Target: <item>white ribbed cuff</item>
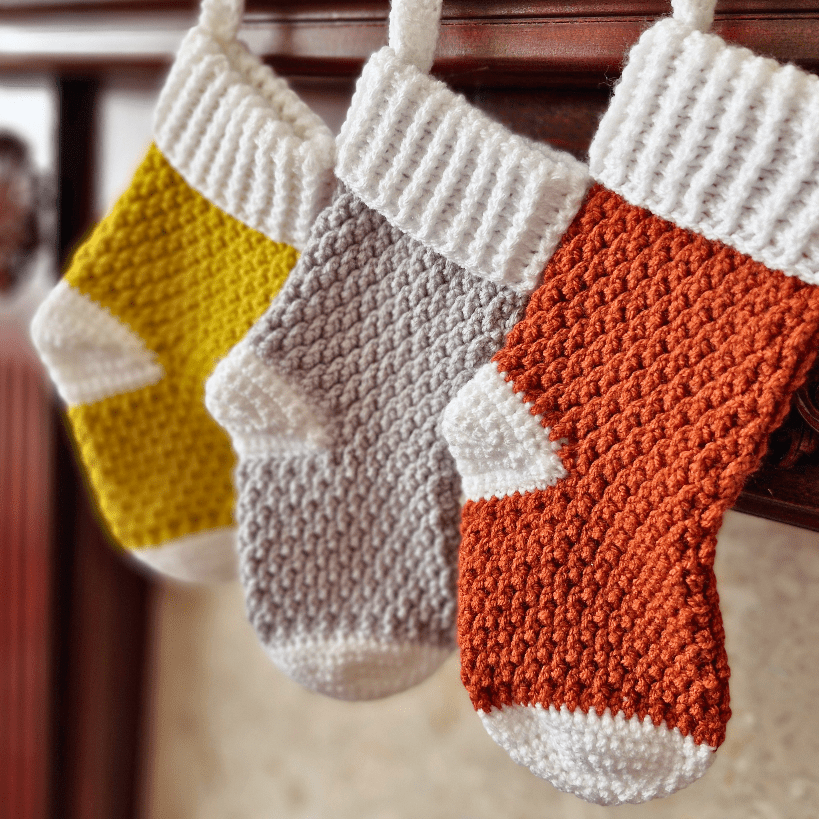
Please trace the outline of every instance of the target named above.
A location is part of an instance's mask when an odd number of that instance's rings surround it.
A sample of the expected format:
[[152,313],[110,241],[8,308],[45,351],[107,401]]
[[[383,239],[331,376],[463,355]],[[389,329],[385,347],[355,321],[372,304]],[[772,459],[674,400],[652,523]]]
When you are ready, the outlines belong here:
[[790,65],[784,66],[739,47],[728,45],[715,35],[695,31],[673,19],[665,19],[648,30],[632,50],[624,74],[590,149],[591,176],[632,203],[710,239],[722,241],[769,267],[819,284],[819,78]]
[[196,27],[186,35],[161,95],[155,116],[154,137],[164,156],[193,188],[237,220],[279,242],[284,242],[299,249],[304,248],[314,219],[329,202],[335,183],[333,172],[336,145],[328,126],[275,73],[237,41],[222,42],[204,28]]
[[509,132],[438,81],[400,60],[388,46],[373,55],[365,66],[338,141],[337,175],[370,207],[382,213],[393,225],[472,273],[527,294],[537,286],[544,267],[578,209],[590,182],[586,166],[567,154]]

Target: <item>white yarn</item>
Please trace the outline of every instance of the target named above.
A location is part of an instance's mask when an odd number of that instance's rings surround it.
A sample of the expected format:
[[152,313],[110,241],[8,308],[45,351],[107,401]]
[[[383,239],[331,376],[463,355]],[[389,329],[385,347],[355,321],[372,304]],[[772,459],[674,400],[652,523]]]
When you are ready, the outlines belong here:
[[621,711],[613,716],[607,707],[602,717],[593,709],[586,712],[578,708],[572,711],[566,706],[545,708],[540,705],[509,705],[478,713],[488,733],[519,764],[524,765],[560,790],[574,794],[590,802],[603,805],[638,803],[669,795],[699,779],[714,760],[714,747],[696,744],[691,736],[683,736],[677,728],[669,729],[665,721],[656,727],[649,716],[642,719],[636,714],[627,719]]
[[675,19],[665,19],[648,30],[632,50],[620,83],[590,149],[591,176],[629,201],[679,225],[729,245],[761,263],[814,284],[819,283],[819,77],[726,43],[715,35],[692,30]]
[[238,560],[236,550],[236,528],[232,526],[208,530],[166,541],[160,546],[132,549],[127,552],[154,572],[184,583],[208,583],[235,580],[238,576]]
[[416,643],[389,643],[343,634],[322,639],[306,636],[301,640],[282,645],[265,644],[264,648],[277,668],[295,681],[311,690],[337,699],[357,701],[383,698],[410,688],[430,676],[452,653],[451,649]]
[[52,290],[37,310],[31,325],[31,338],[61,397],[70,406],[93,403],[108,397],[157,383],[164,377],[164,371],[155,353],[147,348],[143,340],[119,319],[88,297],[61,280]]
[[276,242],[284,242],[300,249],[305,246],[313,220],[330,199],[334,185],[335,144],[329,128],[275,73],[237,41],[221,41],[202,25],[191,30],[183,42],[159,100],[154,123],[155,142],[166,158],[191,186],[230,215]]
[[530,402],[526,404],[492,362],[480,367],[469,382],[460,389],[443,413],[441,428],[462,478],[462,489],[466,499],[474,500],[530,492],[554,485],[568,474],[558,454],[561,444],[549,438],[549,428],[542,425],[542,416],[532,414]]
[[711,26],[713,22],[716,0],[672,0],[673,17],[685,25],[706,32]]
[[205,384],[205,406],[214,419],[231,435],[233,447],[241,458],[260,457],[288,452],[309,452],[327,446],[328,440],[320,409],[307,407],[304,396],[294,388],[270,366],[263,363],[255,353],[246,335],[216,367]]
[[385,215],[396,227],[475,274],[528,294],[536,287],[544,267],[573,218],[591,181],[585,165],[546,145],[514,135],[443,85],[402,60],[387,46],[371,57],[363,71],[338,141],[337,176],[370,207]]
[[201,26],[207,29],[215,36],[225,41],[232,40],[238,31],[244,11],[244,0],[202,0],[201,4],[199,21]]
[[428,73],[433,63],[435,47],[437,43],[442,0],[392,0],[389,22],[389,45],[395,52],[399,59],[418,68],[422,73]]

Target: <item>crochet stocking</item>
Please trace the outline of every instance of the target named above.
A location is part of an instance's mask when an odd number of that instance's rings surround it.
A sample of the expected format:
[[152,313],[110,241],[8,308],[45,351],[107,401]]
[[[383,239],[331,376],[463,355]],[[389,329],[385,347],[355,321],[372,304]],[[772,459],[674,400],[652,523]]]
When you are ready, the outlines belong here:
[[464,478],[458,624],[463,680],[489,734],[517,760],[561,789],[602,804],[638,802],[672,793],[703,774],[723,740],[729,715],[728,668],[713,568],[716,537],[725,510],[733,504],[815,357],[819,336],[819,184],[819,79],[754,55],[699,30],[710,25],[714,2],[676,3],[674,17],[655,24],[632,50],[623,76],[590,150],[594,186],[544,273],[544,280],[500,352],[461,391],[445,412],[445,432]]
[[34,319],[33,338],[68,408],[68,415],[98,506],[116,542],[158,571],[186,580],[204,581],[235,576],[232,470],[234,458],[228,438],[203,408],[204,383],[214,366],[245,333],[278,292],[299,254],[315,216],[330,198],[335,147],[330,131],[274,73],[235,39],[242,13],[240,0],[204,0],[200,23],[187,34],[161,95],[155,119],[155,140],[125,193],[74,256],[70,268]]
[[331,206],[318,219],[307,247],[281,294],[243,342],[218,366],[207,386],[207,406],[231,434],[240,459],[237,474],[240,563],[250,620],[273,661],[292,678],[317,691],[347,700],[384,697],[427,677],[454,648],[460,481],[439,429],[441,412],[453,395],[494,352],[522,313],[526,296],[588,187],[586,169],[570,157],[510,134],[427,75],[437,37],[440,2],[392,5],[390,45],[373,56],[364,70],[339,141],[339,189]]

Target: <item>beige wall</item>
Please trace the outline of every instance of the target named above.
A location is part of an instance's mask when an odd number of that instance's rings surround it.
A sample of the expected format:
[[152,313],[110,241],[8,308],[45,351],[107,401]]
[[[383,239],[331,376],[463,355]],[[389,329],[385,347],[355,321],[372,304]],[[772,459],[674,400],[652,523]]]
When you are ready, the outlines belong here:
[[486,735],[460,684],[455,655],[434,677],[417,688],[378,703],[335,702],[300,689],[269,664],[244,617],[241,590],[237,584],[211,590],[164,586],[157,606],[152,758],[146,813],[152,819],[531,819],[591,819],[595,817],[660,817],[670,819],[817,819],[819,812],[819,535],[735,513],[729,513],[720,536],[717,570],[732,671],[732,717],[725,742],[707,776],[683,792],[648,805],[601,809],[559,792],[516,765]]

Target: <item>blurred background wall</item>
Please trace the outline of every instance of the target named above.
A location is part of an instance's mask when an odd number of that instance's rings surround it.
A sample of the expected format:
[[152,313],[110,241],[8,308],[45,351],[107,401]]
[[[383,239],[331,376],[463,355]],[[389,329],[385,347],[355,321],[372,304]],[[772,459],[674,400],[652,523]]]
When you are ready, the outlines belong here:
[[154,628],[154,688],[150,778],[144,815],[156,819],[256,819],[262,817],[309,819],[598,819],[603,817],[669,819],[816,819],[819,807],[819,535],[731,511],[720,534],[716,566],[730,664],[733,717],[714,764],[702,779],[673,796],[640,806],[598,807],[561,793],[513,762],[486,734],[461,685],[456,655],[421,686],[378,703],[339,703],[302,690],[270,665],[244,618],[241,591],[234,585],[208,590],[163,585],[158,597]]

